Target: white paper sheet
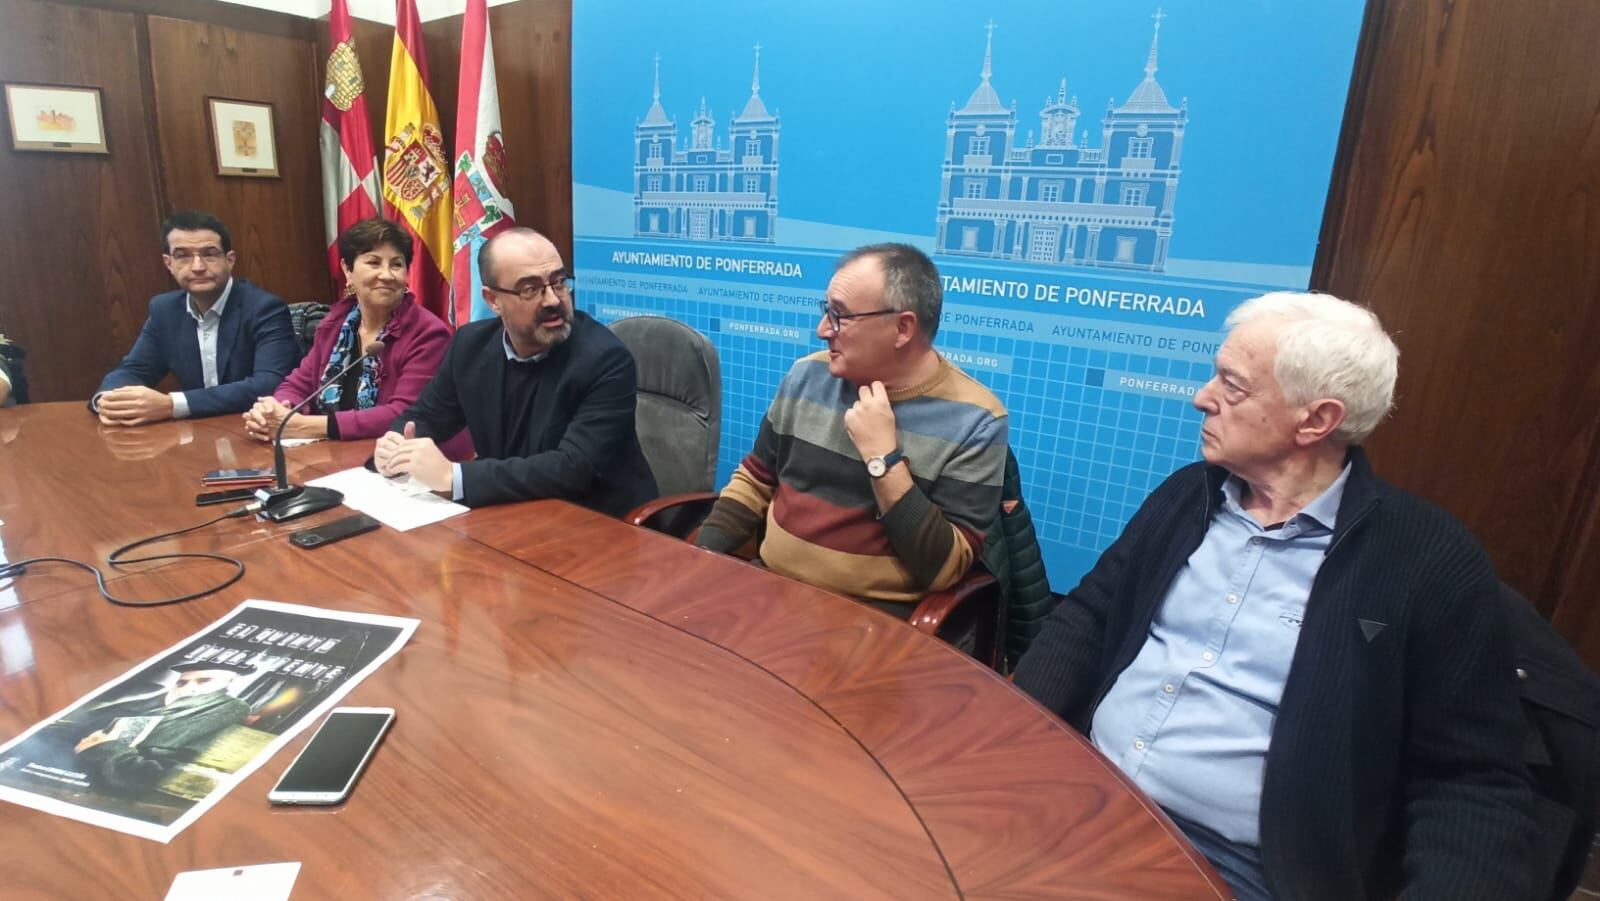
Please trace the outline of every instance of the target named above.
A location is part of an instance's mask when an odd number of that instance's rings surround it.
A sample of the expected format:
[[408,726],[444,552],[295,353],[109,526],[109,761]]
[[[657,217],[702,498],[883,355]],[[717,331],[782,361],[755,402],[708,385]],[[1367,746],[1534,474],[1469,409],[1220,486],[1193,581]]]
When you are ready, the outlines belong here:
[[298,861],[241,867],[233,867],[178,873],[164,901],[213,901],[224,898],[234,901],[288,901],[301,865]]
[[361,467],[356,467],[311,481],[308,485],[334,489],[344,493],[344,505],[366,514],[399,531],[405,531],[433,523],[467,512],[468,508],[437,496],[408,476],[397,479],[390,479]]

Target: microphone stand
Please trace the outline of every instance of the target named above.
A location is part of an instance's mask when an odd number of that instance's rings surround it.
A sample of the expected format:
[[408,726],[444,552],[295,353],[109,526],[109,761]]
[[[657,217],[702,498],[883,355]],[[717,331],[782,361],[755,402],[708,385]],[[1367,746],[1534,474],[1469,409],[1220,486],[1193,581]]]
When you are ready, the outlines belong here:
[[330,386],[343,378],[357,365],[381,352],[384,346],[381,341],[374,341],[365,347],[362,354],[348,363],[290,409],[280,422],[273,437],[275,482],[273,488],[257,490],[256,496],[262,505],[259,515],[276,523],[323,511],[338,506],[343,500],[343,493],[329,488],[292,485],[288,482],[282,436],[288,421]]

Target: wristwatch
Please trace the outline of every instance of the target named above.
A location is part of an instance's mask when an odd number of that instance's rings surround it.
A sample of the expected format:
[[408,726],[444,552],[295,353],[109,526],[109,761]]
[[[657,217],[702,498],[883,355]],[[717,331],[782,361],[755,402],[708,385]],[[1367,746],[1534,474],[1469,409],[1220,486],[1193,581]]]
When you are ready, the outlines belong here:
[[868,474],[875,479],[882,478],[894,466],[902,460],[905,455],[897,448],[887,455],[871,457],[865,461]]

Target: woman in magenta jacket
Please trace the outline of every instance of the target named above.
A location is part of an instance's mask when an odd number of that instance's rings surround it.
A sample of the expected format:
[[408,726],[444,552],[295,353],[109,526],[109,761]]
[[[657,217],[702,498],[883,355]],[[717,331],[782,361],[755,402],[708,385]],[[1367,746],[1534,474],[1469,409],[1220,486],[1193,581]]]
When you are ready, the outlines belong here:
[[[268,442],[285,415],[290,417],[283,433],[288,438],[326,438],[336,440],[369,440],[385,434],[390,423],[410,406],[441,363],[452,335],[439,318],[416,303],[407,289],[407,274],[413,255],[413,240],[400,226],[383,218],[371,218],[352,225],[337,240],[346,281],[354,294],[336,302],[318,327],[309,353],[271,396],[260,398],[244,416],[247,433]],[[382,351],[353,367],[299,413],[289,414],[289,410],[362,353],[373,341],[382,341]],[[465,430],[440,448],[453,460],[471,458],[470,438]]]

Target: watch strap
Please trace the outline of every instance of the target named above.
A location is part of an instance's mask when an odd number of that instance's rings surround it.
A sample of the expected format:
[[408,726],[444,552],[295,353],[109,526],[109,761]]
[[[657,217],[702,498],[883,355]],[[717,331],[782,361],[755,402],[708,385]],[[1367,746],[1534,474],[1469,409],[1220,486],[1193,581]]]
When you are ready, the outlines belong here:
[[[903,452],[897,447],[888,454],[878,457],[869,458],[867,462],[868,474],[874,479],[883,477],[897,464],[905,458]],[[873,462],[881,462],[883,468],[881,472],[873,473]]]

